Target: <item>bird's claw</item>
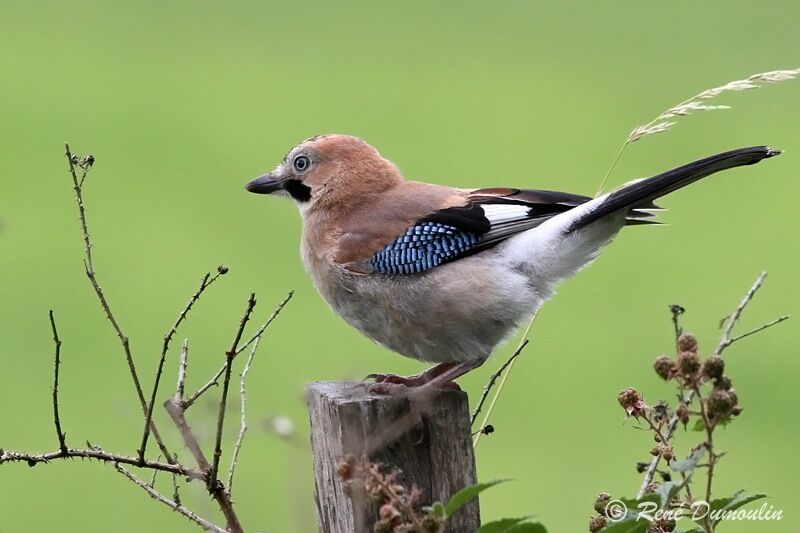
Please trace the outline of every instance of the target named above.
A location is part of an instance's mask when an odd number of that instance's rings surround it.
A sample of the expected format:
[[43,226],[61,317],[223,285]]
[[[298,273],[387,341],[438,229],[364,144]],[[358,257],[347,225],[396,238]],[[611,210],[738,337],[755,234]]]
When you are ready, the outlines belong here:
[[[406,377],[393,374],[382,374],[374,373],[366,376],[364,381],[356,385],[362,387],[364,387],[367,393],[375,394],[396,395],[404,395],[415,389],[418,390],[427,385],[434,389],[453,390],[461,390],[458,384],[454,381],[450,381],[439,383],[431,382],[434,380],[428,378],[424,374]],[[368,379],[372,379],[373,383],[366,383]]]
[[388,374],[372,373],[365,376],[365,381],[370,379],[374,380],[374,384],[386,383],[403,385],[407,387],[417,387],[423,385],[429,381],[424,374],[411,376],[406,377],[394,374]]
[[370,383],[366,385],[366,392],[369,394],[404,396],[408,394],[412,389],[405,385],[400,383],[384,382],[376,382],[374,383]]

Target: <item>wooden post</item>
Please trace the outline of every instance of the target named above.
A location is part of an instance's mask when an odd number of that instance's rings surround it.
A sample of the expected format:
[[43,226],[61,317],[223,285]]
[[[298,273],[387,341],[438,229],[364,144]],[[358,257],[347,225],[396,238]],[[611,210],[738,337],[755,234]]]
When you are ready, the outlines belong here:
[[[358,457],[365,455],[371,460],[402,471],[401,482],[407,486],[416,485],[422,492],[421,503],[445,502],[457,491],[476,482],[476,474],[467,397],[464,392],[452,390],[437,390],[407,397],[367,394],[364,387],[351,382],[314,382],[307,386],[307,397],[311,426],[311,439],[315,477],[315,494],[318,526],[321,533],[372,533],[377,519],[377,506],[372,501],[356,502],[344,494],[343,486],[336,473],[337,462],[345,454],[350,453]],[[475,532],[480,524],[478,503],[476,499],[454,514],[448,522],[447,532]]]

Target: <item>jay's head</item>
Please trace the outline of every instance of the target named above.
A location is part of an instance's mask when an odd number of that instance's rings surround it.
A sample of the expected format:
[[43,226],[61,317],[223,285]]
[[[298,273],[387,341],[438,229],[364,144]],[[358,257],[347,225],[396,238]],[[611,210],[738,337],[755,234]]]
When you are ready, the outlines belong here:
[[293,147],[273,171],[249,182],[245,188],[248,192],[290,196],[300,205],[302,212],[317,207],[323,208],[352,203],[353,198],[363,199],[386,190],[403,180],[395,165],[384,158],[371,146],[359,138],[346,135],[332,134],[312,137]]

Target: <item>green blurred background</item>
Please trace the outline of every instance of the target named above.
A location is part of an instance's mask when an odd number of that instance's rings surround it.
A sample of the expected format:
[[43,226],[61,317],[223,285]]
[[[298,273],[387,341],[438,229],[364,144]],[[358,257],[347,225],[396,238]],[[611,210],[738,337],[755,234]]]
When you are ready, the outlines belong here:
[[[342,132],[362,136],[399,165],[407,177],[465,187],[494,186],[537,187],[593,194],[627,132],[691,94],[756,72],[800,66],[797,2],[511,2],[351,2],[345,3],[77,2],[3,2],[0,6],[0,422],[0,447],[38,451],[56,448],[49,405],[53,355],[46,310],[55,308],[63,341],[62,418],[71,445],[91,442],[134,453],[142,426],[121,352],[81,270],[81,242],[61,143],[98,158],[86,192],[98,271],[149,385],[164,333],[205,272],[224,262],[232,271],[202,300],[179,335],[191,340],[190,386],[198,386],[220,362],[251,289],[259,295],[258,317],[264,317],[291,288],[297,296],[269,332],[249,379],[251,432],[243,450],[235,498],[245,526],[252,531],[303,532],[315,530],[303,387],[308,381],[359,377],[371,371],[414,373],[423,367],[372,344],[331,313],[315,292],[298,259],[300,219],[291,201],[245,194],[243,183],[273,166],[295,142],[317,133]],[[535,513],[553,531],[584,531],[598,491],[632,496],[641,480],[632,465],[646,459],[651,439],[625,420],[615,398],[621,388],[636,385],[652,403],[674,393],[650,371],[652,359],[672,346],[667,304],[686,306],[685,324],[709,351],[718,336],[717,326],[763,268],[770,272],[768,283],[743,318],[743,329],[798,309],[800,248],[796,228],[800,142],[797,123],[800,82],[788,82],[750,92],[726,94],[717,101],[734,109],[687,117],[670,132],[632,144],[610,179],[614,185],[729,148],[766,142],[788,152],[775,161],[708,179],[665,200],[667,227],[626,230],[595,265],[565,285],[539,316],[532,344],[520,360],[492,419],[497,432],[481,441],[477,453],[480,478],[516,478],[481,497],[484,518]],[[731,348],[727,364],[746,412],[717,438],[725,456],[717,478],[719,496],[742,487],[769,493],[785,515],[783,522],[732,524],[724,531],[796,532],[800,526],[797,483],[797,325],[792,321]],[[4,465],[0,470],[0,531],[195,531],[195,527],[156,503],[105,465],[72,462],[44,466]],[[505,346],[495,359],[460,382],[473,398],[512,346]],[[191,417],[210,447],[215,402],[209,397]],[[263,420],[278,415],[292,419],[298,433],[287,441],[264,429]],[[201,513],[218,516],[200,487],[186,487],[183,499]],[[164,395],[172,388],[178,341],[170,355]],[[234,438],[236,416],[230,417],[228,440]]]

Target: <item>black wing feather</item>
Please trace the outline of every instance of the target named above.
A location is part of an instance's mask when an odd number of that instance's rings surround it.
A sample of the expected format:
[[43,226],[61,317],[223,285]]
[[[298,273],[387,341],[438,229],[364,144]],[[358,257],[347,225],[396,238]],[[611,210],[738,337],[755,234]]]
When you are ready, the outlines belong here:
[[[442,209],[420,219],[404,233],[370,258],[369,262],[375,272],[385,274],[413,274],[423,272],[447,262],[462,258],[490,248],[512,236],[537,226],[553,216],[568,210],[588,200],[588,197],[550,191],[507,189],[487,189],[473,192],[471,202],[465,206]],[[492,219],[492,206],[511,206],[511,210],[504,209],[514,216]],[[498,195],[496,191],[503,191],[504,195]]]
[[720,171],[740,166],[755,164],[764,159],[779,155],[780,151],[764,146],[755,146],[717,154],[624,186],[609,194],[607,198],[600,206],[574,221],[566,231],[572,231],[585,226],[601,218],[625,209],[646,208],[645,204],[652,205],[652,201],[710,175]]

